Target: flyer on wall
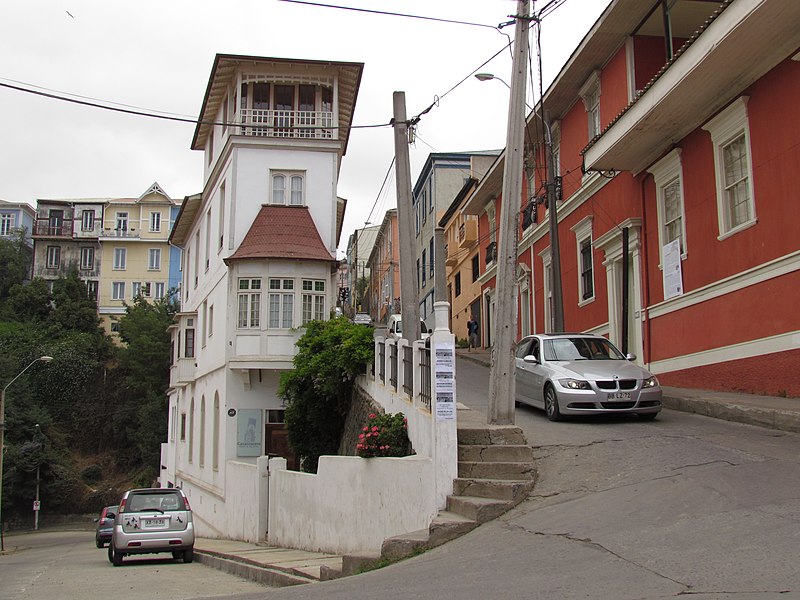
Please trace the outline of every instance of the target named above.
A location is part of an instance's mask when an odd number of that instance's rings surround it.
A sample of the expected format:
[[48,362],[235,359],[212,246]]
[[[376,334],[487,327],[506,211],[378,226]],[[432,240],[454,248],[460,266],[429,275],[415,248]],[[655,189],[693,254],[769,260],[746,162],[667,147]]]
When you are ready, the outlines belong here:
[[455,384],[455,346],[451,343],[439,343],[434,345],[433,351],[434,355],[434,373],[435,377],[434,386],[435,405],[436,419],[442,421],[456,420]]

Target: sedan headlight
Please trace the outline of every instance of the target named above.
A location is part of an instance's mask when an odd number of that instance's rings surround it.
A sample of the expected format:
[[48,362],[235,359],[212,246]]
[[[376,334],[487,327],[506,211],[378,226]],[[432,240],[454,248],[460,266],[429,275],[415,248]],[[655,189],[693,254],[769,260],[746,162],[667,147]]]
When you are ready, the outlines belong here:
[[659,384],[657,379],[654,375],[642,381],[642,388],[653,388],[658,386]]
[[579,390],[592,390],[588,382],[583,380],[569,379],[560,379],[559,382],[562,386],[568,389]]

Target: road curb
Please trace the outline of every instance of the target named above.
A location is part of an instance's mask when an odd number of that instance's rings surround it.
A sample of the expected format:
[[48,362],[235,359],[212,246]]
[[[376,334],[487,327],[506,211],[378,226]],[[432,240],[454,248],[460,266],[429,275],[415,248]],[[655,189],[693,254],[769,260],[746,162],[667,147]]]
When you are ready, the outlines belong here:
[[724,420],[795,433],[800,433],[800,423],[796,412],[785,411],[774,409],[741,405],[717,400],[711,401],[701,398],[684,398],[665,395],[662,399],[663,406],[669,409],[698,414]]

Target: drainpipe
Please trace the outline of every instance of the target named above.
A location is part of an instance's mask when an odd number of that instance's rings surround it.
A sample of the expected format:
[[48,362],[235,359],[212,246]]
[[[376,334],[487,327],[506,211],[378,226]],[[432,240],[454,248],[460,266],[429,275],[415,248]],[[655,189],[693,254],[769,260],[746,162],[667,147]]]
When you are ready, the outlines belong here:
[[642,304],[642,311],[644,319],[644,323],[643,364],[648,368],[651,361],[651,331],[649,311],[650,300],[649,287],[649,272],[648,249],[647,222],[647,216],[645,190],[645,186],[648,176],[644,175],[640,182],[641,217],[642,219],[641,236],[642,274],[643,282],[642,291],[643,295]]

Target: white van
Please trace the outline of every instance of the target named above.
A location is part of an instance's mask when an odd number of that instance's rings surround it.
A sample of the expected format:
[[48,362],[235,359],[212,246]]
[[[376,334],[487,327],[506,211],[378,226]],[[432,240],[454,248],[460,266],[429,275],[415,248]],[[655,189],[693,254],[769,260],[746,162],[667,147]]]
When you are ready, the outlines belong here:
[[[389,336],[395,339],[399,339],[403,337],[402,332],[402,316],[399,314],[391,314],[387,322],[388,334]],[[421,319],[420,323],[421,339],[427,339],[431,333],[425,324]]]

